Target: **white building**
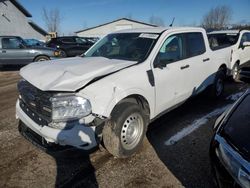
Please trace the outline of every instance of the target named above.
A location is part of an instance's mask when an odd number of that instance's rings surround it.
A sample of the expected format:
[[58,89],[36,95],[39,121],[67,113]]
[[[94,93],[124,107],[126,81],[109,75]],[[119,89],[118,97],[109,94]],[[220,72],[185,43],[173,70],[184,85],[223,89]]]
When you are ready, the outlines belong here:
[[0,35],[16,36],[20,36],[24,38],[32,38],[40,40],[45,40],[45,36],[47,35],[47,32],[45,31],[29,19],[33,16],[16,0],[0,0]]
[[144,28],[149,28],[156,27],[158,26],[154,25],[138,21],[130,19],[125,18],[121,18],[121,19],[116,20],[104,24],[78,31],[74,32],[80,37],[102,37],[107,34],[115,31],[125,29]]

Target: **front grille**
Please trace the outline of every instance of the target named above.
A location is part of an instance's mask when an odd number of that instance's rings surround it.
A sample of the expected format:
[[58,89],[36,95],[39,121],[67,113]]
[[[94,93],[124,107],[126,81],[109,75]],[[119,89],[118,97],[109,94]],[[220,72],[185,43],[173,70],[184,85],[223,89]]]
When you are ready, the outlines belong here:
[[[18,83],[18,88],[20,96],[20,106],[23,110],[24,107],[26,109],[25,113],[29,116],[36,122],[36,120],[40,118],[44,120],[48,123],[51,122],[52,110],[51,112],[52,106],[50,99],[51,98],[53,94],[49,92],[42,91],[32,85],[29,82],[22,80]],[[30,114],[26,112],[27,110],[28,108],[32,113],[31,117]],[[34,114],[38,117],[34,118],[33,114]]]

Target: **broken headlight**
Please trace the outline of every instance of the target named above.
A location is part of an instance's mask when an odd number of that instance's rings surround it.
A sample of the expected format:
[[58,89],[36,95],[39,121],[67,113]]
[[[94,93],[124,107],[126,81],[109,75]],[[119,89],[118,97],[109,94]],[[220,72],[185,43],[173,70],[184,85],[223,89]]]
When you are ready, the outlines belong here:
[[88,116],[91,112],[91,105],[88,99],[83,98],[78,96],[72,95],[68,96],[59,96],[51,98],[52,106],[52,120],[56,122],[63,121],[67,121],[79,119],[83,117]]

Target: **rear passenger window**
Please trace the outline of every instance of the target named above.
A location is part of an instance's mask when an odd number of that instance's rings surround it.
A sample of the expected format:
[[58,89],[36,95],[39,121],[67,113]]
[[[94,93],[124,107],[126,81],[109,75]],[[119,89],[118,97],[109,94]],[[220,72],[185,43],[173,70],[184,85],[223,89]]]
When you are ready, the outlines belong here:
[[5,49],[20,49],[22,46],[21,41],[16,38],[3,38],[2,41],[2,48]]
[[191,57],[203,54],[204,53],[206,49],[205,50],[205,45],[202,33],[198,33],[198,32],[196,33],[189,33],[185,34],[186,38],[187,57]]

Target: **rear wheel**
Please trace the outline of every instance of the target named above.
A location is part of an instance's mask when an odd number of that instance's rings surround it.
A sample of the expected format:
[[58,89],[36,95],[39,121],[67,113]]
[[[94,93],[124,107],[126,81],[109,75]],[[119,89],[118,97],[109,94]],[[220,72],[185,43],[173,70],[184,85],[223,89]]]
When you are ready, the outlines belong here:
[[214,81],[214,83],[210,86],[209,91],[209,96],[213,98],[217,98],[221,96],[222,96],[222,95],[224,91],[224,86],[225,74],[223,70],[219,70],[216,74]]
[[34,62],[45,61],[50,60],[50,58],[46,56],[39,56],[35,58],[34,61]]
[[232,76],[235,81],[239,80],[239,73],[240,67],[238,63],[234,63],[236,64],[233,66],[232,72]]
[[128,102],[124,102],[115,107],[111,115],[111,120],[104,126],[103,133],[103,139],[104,145],[109,152],[116,157],[123,158],[131,156],[132,154],[136,152],[142,143],[145,136],[147,124],[147,118],[145,114],[139,105],[132,103]]

